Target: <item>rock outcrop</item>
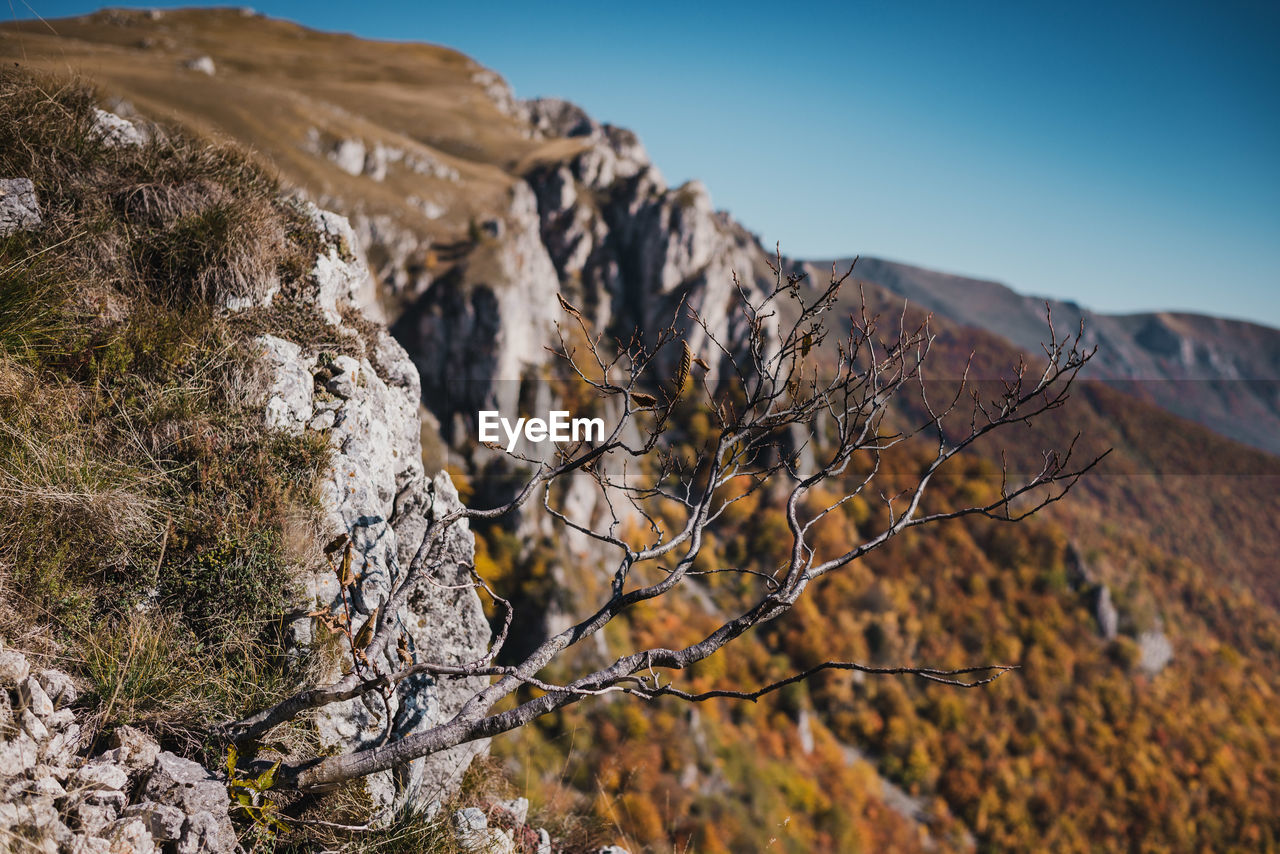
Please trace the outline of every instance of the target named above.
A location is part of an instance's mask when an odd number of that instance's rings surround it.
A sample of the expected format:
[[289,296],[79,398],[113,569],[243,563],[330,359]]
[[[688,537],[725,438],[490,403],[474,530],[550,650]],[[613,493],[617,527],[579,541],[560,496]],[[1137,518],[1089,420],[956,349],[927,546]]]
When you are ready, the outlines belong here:
[[[537,195],[543,238],[567,296],[581,305],[601,328],[638,329],[649,342],[674,319],[696,353],[711,362],[710,382],[716,382],[723,352],[713,339],[732,352],[746,330],[733,308],[738,298],[733,279],[735,274],[750,293],[768,285],[768,269],[757,239],[724,213],[715,211],[706,188],[697,180],[670,189],[633,132],[595,121],[574,105],[550,98],[529,102],[531,122],[544,134],[583,140],[584,148],[566,161],[535,166],[525,177]],[[682,301],[707,321],[706,331],[676,308]]]
[[491,229],[501,235],[481,239],[471,251],[466,267],[433,282],[392,327],[396,338],[406,345],[422,379],[424,401],[440,422],[447,441],[471,434],[454,421],[489,405],[513,411],[524,381],[549,359],[545,347],[552,338],[553,323],[559,315],[556,296],[560,291],[560,280],[542,240],[537,200],[527,184],[512,184],[509,207],[502,222]]
[[1138,665],[1139,669],[1149,677],[1154,677],[1166,668],[1173,660],[1173,645],[1161,627],[1157,627],[1139,634],[1137,641],[1140,655]]
[[135,146],[143,144],[146,138],[142,131],[133,123],[124,118],[111,112],[95,108],[95,132],[105,145],[110,147]]
[[96,756],[84,757],[81,725],[71,707],[78,694],[69,676],[54,669],[33,670],[25,655],[15,650],[0,648],[0,838],[3,850],[79,854],[153,854],[157,852],[227,854],[237,850],[237,839],[230,820],[227,787],[198,764],[164,751],[152,738],[127,726],[115,729],[110,748]]
[[42,217],[32,181],[26,178],[0,179],[0,237],[38,228],[42,225]]
[[[325,514],[323,541],[344,533],[353,541],[358,582],[350,591],[349,604],[355,629],[370,619],[390,620],[407,635],[410,653],[440,662],[461,663],[481,657],[491,636],[477,595],[468,585],[475,546],[466,524],[459,524],[447,537],[435,575],[415,587],[405,608],[390,614],[381,610],[417,549],[429,518],[460,507],[458,495],[446,473],[427,477],[421,459],[420,384],[413,362],[383,327],[356,320],[368,275],[346,219],[311,208],[312,218],[325,241],[312,276],[313,291],[303,296],[331,325],[342,352],[272,336],[259,339],[272,376],[265,415],[268,428],[297,433],[308,430],[325,434],[333,455],[330,473],[323,485]],[[385,737],[411,734],[446,721],[485,681],[481,679],[439,681],[421,676],[386,707],[378,696],[328,706],[315,717],[322,746],[347,751]],[[451,793],[474,755],[488,748],[484,741],[458,747],[399,770],[369,778],[369,793],[378,807],[387,808],[409,801],[422,802]],[[331,571],[317,571],[306,577],[306,610],[319,607],[343,611],[340,586]],[[308,619],[294,624],[294,639],[302,646],[325,640]],[[335,680],[352,665],[346,653],[333,659],[326,680]],[[401,666],[393,657],[371,663],[387,673]]]
[[211,76],[216,73],[216,67],[212,58],[206,55],[194,57],[183,63],[183,67],[189,70],[204,74]]

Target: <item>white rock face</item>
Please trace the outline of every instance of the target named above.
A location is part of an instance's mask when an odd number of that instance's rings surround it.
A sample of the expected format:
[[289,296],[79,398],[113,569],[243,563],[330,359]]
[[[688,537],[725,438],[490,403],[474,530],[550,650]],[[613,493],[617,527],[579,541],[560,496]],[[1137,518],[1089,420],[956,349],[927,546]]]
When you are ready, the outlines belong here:
[[[592,144],[568,162],[535,170],[527,178],[537,195],[543,238],[563,285],[571,285],[596,312],[593,319],[600,327],[612,322],[639,329],[648,341],[670,322],[680,298],[706,320],[710,334],[686,317],[676,319],[693,351],[711,364],[708,379],[713,385],[721,373],[723,357],[712,336],[733,350],[746,332],[732,278],[735,272],[749,292],[758,289],[768,269],[755,238],[723,214],[715,212],[705,186],[695,180],[670,190],[633,132],[596,122],[577,106],[553,98],[528,102],[531,122],[545,135],[588,139]],[[583,204],[583,196],[608,199],[602,204]]]
[[301,347],[293,342],[270,335],[263,335],[258,340],[263,348],[263,356],[271,369],[265,421],[268,429],[281,430],[295,434],[300,433],[312,416],[312,396],[314,381],[307,362],[303,359]]
[[1114,640],[1117,635],[1119,623],[1119,614],[1110,595],[1109,587],[1104,584],[1099,586],[1095,608],[1095,614],[1101,636],[1107,640]]
[[[461,505],[447,474],[426,477],[421,459],[420,385],[416,369],[405,352],[384,328],[367,334],[344,324],[342,308],[356,308],[367,272],[346,219],[316,209],[313,219],[326,241],[313,275],[318,284],[312,298],[335,328],[335,338],[349,340],[352,353],[323,353],[271,335],[259,339],[271,378],[265,416],[267,427],[292,432],[326,430],[333,456],[331,470],[322,487],[326,518],[324,541],[344,532],[351,537],[360,581],[348,592],[353,624],[358,628],[383,606],[419,546],[428,514],[439,514]],[[407,634],[411,654],[442,663],[460,663],[477,659],[486,649],[490,634],[477,594],[468,585],[475,547],[467,525],[461,523],[448,534],[436,575],[412,590],[407,607],[379,619],[391,619]],[[396,737],[425,729],[449,718],[486,681],[482,679],[439,681],[422,677],[391,701],[390,719],[378,695],[329,706],[317,715],[316,724],[321,745],[347,751],[381,739],[389,726]],[[457,747],[397,771],[368,778],[369,791],[378,807],[389,807],[409,800],[420,803],[450,794],[473,756],[487,749],[487,741]],[[342,610],[341,592],[334,573],[324,570],[305,577],[307,611],[319,606]],[[301,645],[315,640],[312,620],[305,619],[294,625],[294,636]],[[388,659],[373,662],[385,673],[400,669],[393,650]],[[350,660],[336,662],[324,681],[335,681],[350,665]]]
[[499,290],[499,310],[503,319],[500,333],[503,339],[495,376],[501,380],[519,380],[525,367],[542,364],[546,358],[545,347],[559,311],[556,297],[559,292],[559,281],[553,264],[541,240],[536,196],[528,185],[522,182],[514,185],[509,213],[509,231],[498,256],[499,270],[497,277],[516,286]]
[[447,404],[435,413],[450,430],[455,415],[470,417],[484,407],[514,412],[520,381],[549,358],[545,349],[560,311],[556,299],[561,284],[541,237],[536,197],[523,181],[512,185],[510,205],[502,223],[492,228],[502,236],[482,239],[472,251],[465,281],[455,279],[432,284],[416,305],[398,321],[398,338],[409,343],[411,354],[424,383],[427,401]]
[[1140,634],[1137,640],[1140,653],[1139,668],[1149,676],[1154,676],[1160,673],[1173,659],[1173,648],[1169,639],[1161,629],[1154,629]]
[[309,299],[320,308],[329,323],[336,326],[342,324],[338,306],[347,305],[362,310],[367,309],[374,300],[374,284],[370,278],[367,265],[359,254],[359,244],[349,221],[344,217],[329,211],[322,210],[306,201],[304,206],[312,222],[325,240],[326,252],[317,258],[312,277],[316,283],[316,291]]
[[0,177],[0,236],[7,236],[18,232],[38,229],[42,224],[42,217],[32,181],[25,178],[5,179]]
[[366,146],[360,139],[343,139],[338,142],[330,152],[329,159],[339,168],[350,175],[357,176],[363,174],[368,153]]

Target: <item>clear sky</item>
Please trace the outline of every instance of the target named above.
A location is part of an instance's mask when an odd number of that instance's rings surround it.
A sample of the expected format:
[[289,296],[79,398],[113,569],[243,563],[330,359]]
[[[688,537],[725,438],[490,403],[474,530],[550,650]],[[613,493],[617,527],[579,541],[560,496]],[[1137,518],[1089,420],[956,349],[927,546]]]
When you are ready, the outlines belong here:
[[[670,182],[703,179],[716,203],[789,255],[812,258],[861,253],[1004,281],[1021,291],[1069,298],[1104,311],[1187,309],[1280,325],[1280,2],[968,2],[730,3],[490,2],[326,4],[272,1],[254,8],[309,25],[371,37],[430,41],[455,47],[504,74],[520,96],[556,95],[578,102],[598,118],[635,129]],[[98,4],[12,0],[13,15],[55,17],[92,11]]]

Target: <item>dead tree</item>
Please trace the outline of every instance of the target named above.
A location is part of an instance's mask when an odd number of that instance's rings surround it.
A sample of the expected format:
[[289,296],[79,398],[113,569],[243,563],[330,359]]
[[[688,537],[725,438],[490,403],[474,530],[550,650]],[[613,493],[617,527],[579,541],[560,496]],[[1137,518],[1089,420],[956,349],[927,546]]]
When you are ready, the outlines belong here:
[[[604,441],[561,447],[553,458],[540,462],[512,500],[494,509],[462,509],[431,522],[414,557],[382,609],[394,614],[423,577],[429,577],[447,530],[462,519],[495,519],[538,500],[559,524],[592,538],[616,555],[608,591],[590,615],[538,645],[517,665],[495,664],[511,626],[512,609],[472,567],[474,583],[494,599],[502,622],[484,658],[465,665],[413,660],[397,673],[356,667],[334,684],[314,687],[221,730],[231,743],[261,739],[270,729],[312,709],[368,694],[409,690],[411,676],[428,673],[439,678],[488,676],[491,682],[469,699],[450,720],[421,732],[344,754],[284,766],[279,778],[286,785],[315,792],[477,739],[511,731],[562,707],[607,693],[701,701],[716,697],[752,700],[825,669],[901,674],[963,687],[982,686],[1010,668],[996,663],[948,670],[916,666],[883,668],[832,660],[772,684],[693,693],[679,688],[672,674],[708,657],[748,631],[786,613],[817,579],[848,566],[908,529],[975,514],[1014,522],[1061,498],[1100,458],[1073,465],[1070,448],[1045,452],[1038,470],[1020,477],[1004,474],[998,497],[986,504],[924,511],[921,502],[932,479],[973,443],[1009,425],[1026,422],[1064,405],[1075,377],[1094,353],[1082,349],[1080,334],[1060,338],[1050,323],[1043,364],[1019,364],[997,392],[984,395],[961,382],[941,403],[931,399],[922,371],[934,339],[927,321],[913,329],[900,321],[887,339],[864,307],[847,318],[848,332],[833,332],[837,297],[853,269],[814,289],[784,271],[779,257],[771,291],[750,292],[739,284],[738,342],[719,341],[703,318],[683,306],[684,319],[710,343],[706,356],[729,366],[715,386],[706,381],[707,363],[693,354],[674,323],[644,345],[639,337],[612,349],[573,306],[561,300],[567,321],[588,343],[571,347],[562,331],[557,352],[571,376],[614,401],[620,415]],[[743,573],[756,590],[733,615],[695,644],[679,648],[639,648],[559,685],[539,678],[548,665],[634,606],[673,595],[707,571],[694,563],[732,504],[765,487],[782,502],[790,534],[789,557],[771,573],[725,566],[712,571]],[[884,524],[840,554],[818,556],[811,541],[816,524],[857,495],[877,496],[887,508]],[[665,442],[679,395],[691,382],[713,422],[713,439],[690,460],[670,451]],[[568,475],[592,476],[613,512],[611,523],[596,525],[570,518],[557,504],[557,484]],[[885,496],[881,463],[889,449],[910,442],[929,450],[907,489]],[[373,662],[398,639],[394,621],[387,620],[373,632],[362,632],[356,658]],[[892,429],[895,396],[917,393],[927,415],[911,429]],[[805,474],[787,440],[799,427],[813,437]],[[837,499],[815,510],[805,499],[818,486],[839,486]],[[541,691],[503,712],[494,706],[526,685]],[[654,376],[658,364],[676,367],[665,392]],[[639,526],[622,525],[618,502],[625,502]],[[682,520],[667,531],[659,515]],[[958,416],[965,427],[957,438],[953,423]]]

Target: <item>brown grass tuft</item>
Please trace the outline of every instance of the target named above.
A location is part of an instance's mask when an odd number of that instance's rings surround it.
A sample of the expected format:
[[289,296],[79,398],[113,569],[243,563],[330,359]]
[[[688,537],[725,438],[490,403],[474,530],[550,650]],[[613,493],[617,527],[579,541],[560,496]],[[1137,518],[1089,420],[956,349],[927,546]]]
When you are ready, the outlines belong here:
[[208,726],[269,702],[307,677],[307,658],[281,656],[284,617],[297,603],[297,573],[318,563],[309,537],[319,510],[317,483],[329,460],[324,438],[275,434],[262,429],[265,383],[251,338],[273,327],[236,322],[218,309],[230,299],[255,299],[309,271],[317,250],[296,204],[281,197],[277,182],[235,149],[153,127],[144,145],[109,149],[94,131],[94,91],[77,81],[38,79],[10,68],[0,70],[0,174],[32,178],[46,222],[40,230],[0,238],[0,634],[51,655],[85,684],[84,703],[104,729],[123,723],[145,725],[171,746],[196,753]]

